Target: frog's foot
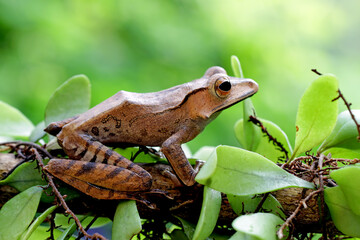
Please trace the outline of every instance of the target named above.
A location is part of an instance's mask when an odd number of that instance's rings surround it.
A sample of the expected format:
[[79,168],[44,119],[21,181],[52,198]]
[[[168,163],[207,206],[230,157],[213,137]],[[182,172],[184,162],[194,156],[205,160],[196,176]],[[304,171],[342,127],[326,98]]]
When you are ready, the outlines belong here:
[[161,195],[167,198],[168,199],[172,200],[174,199],[176,195],[171,193],[171,189],[170,191],[167,191],[159,189],[152,189],[152,190],[145,192],[144,191],[144,195],[152,195],[156,194],[157,195]]
[[205,163],[205,161],[197,159],[194,167],[194,170],[196,173],[197,174],[201,168]]
[[161,173],[164,177],[168,178],[172,181],[176,188],[177,187],[182,187],[185,185],[183,184],[182,184],[178,178],[174,173],[167,169],[166,169],[161,172]]

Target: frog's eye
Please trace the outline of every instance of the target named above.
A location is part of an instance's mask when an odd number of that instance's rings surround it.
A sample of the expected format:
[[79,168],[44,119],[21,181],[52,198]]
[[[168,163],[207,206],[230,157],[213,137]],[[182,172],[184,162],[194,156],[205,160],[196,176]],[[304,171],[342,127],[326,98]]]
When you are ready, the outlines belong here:
[[217,95],[217,96],[222,97],[226,97],[230,92],[231,88],[231,84],[229,80],[229,79],[222,77],[215,82],[215,91]]

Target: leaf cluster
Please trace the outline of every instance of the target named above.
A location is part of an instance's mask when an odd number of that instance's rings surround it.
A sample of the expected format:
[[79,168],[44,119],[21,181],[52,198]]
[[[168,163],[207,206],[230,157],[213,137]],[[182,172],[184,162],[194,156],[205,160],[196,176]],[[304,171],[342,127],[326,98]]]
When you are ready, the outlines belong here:
[[[294,237],[289,223],[293,219],[286,218],[281,205],[271,193],[276,190],[293,187],[314,189],[324,196],[324,201],[329,210],[328,217],[332,219],[339,231],[348,236],[360,238],[360,201],[358,181],[360,168],[350,159],[359,159],[360,149],[358,139],[357,125],[352,116],[360,120],[360,110],[348,111],[338,114],[338,102],[332,100],[338,97],[338,79],[329,73],[315,79],[302,96],[299,104],[295,126],[297,130],[294,147],[291,145],[285,132],[273,122],[257,117],[255,109],[250,99],[243,101],[243,117],[234,125],[234,131],[241,147],[227,146],[219,146],[215,147],[205,146],[194,154],[187,154],[190,159],[198,159],[207,161],[196,177],[197,182],[204,185],[203,202],[200,214],[196,225],[180,218],[177,223],[167,222],[163,237],[174,239],[277,239],[285,236]],[[40,186],[46,186],[47,182],[36,168],[37,162],[24,162],[8,176],[0,181],[0,185],[9,185],[21,192],[5,204],[0,211],[0,239],[35,239],[34,236],[44,236],[49,225],[45,220],[58,226],[62,214],[52,214],[57,207],[53,206],[42,212],[37,212],[40,201],[48,203],[54,201],[54,197],[46,195]],[[46,107],[44,120],[35,127],[22,113],[5,103],[0,102],[0,135],[3,140],[20,139],[45,144],[48,150],[57,148],[55,140],[45,134],[43,128],[51,122],[62,120],[74,116],[87,110],[90,102],[90,83],[86,76],[80,75],[70,79],[56,90]],[[130,239],[136,234],[139,239],[147,235],[137,235],[141,231],[143,222],[140,218],[134,201],[122,200],[114,210],[115,214],[113,220],[90,217],[79,217],[82,223],[91,222],[101,222],[96,225],[112,223],[112,239]],[[221,206],[222,194],[226,194],[232,208],[240,216],[232,222],[232,235],[216,234],[216,224]],[[162,162],[166,160],[150,154],[138,153],[138,149],[130,148],[118,151],[131,160],[136,155],[136,162]],[[52,229],[53,234],[59,239],[71,239],[76,229],[75,222],[61,224],[60,228]],[[242,77],[241,67],[237,57],[231,57],[235,76]],[[67,200],[78,196],[74,190],[64,187],[59,190],[68,196]],[[312,172],[312,178],[303,180],[300,176],[305,172]],[[310,154],[311,149],[316,149],[314,153]]]

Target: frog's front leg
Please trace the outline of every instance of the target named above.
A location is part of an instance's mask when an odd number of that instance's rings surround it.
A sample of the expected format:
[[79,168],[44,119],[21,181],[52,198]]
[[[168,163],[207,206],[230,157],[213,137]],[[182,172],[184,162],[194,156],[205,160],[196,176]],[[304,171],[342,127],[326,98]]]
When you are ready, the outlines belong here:
[[[150,189],[152,184],[152,176],[145,170],[91,137],[86,135],[71,134],[65,127],[57,136],[60,144],[68,155],[70,159],[75,159],[77,160],[53,159],[50,161],[46,170],[58,178],[77,188],[87,194],[96,198],[111,198],[114,191],[119,192],[123,192],[124,197],[117,198],[127,198],[126,192],[133,192],[146,191]],[[105,192],[108,197],[103,196]]]
[[190,140],[200,132],[198,129],[188,128],[185,127],[167,139],[162,145],[161,151],[163,152],[176,174],[183,183],[187,186],[191,186],[195,184],[195,177],[198,171],[198,169],[196,166],[195,171],[186,157],[181,147],[181,144]]

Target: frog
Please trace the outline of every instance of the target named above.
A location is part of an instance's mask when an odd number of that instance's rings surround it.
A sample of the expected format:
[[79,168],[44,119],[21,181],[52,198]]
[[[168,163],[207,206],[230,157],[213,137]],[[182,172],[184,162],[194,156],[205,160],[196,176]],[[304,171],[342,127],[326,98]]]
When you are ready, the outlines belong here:
[[59,145],[70,158],[52,158],[44,169],[50,174],[90,196],[99,199],[132,199],[139,200],[138,193],[142,192],[155,191],[151,174],[139,165],[119,154],[111,147],[122,147],[137,146],[158,147],[169,163],[178,182],[186,187],[196,184],[195,177],[201,165],[198,161],[194,168],[188,160],[181,145],[190,141],[203,131],[205,127],[219,115],[221,111],[255,94],[258,90],[258,84],[252,79],[232,77],[228,75],[224,68],[217,66],[208,68],[202,77],[158,92],[140,93],[121,91],[85,112],[75,117],[48,124],[44,131],[56,137]]

